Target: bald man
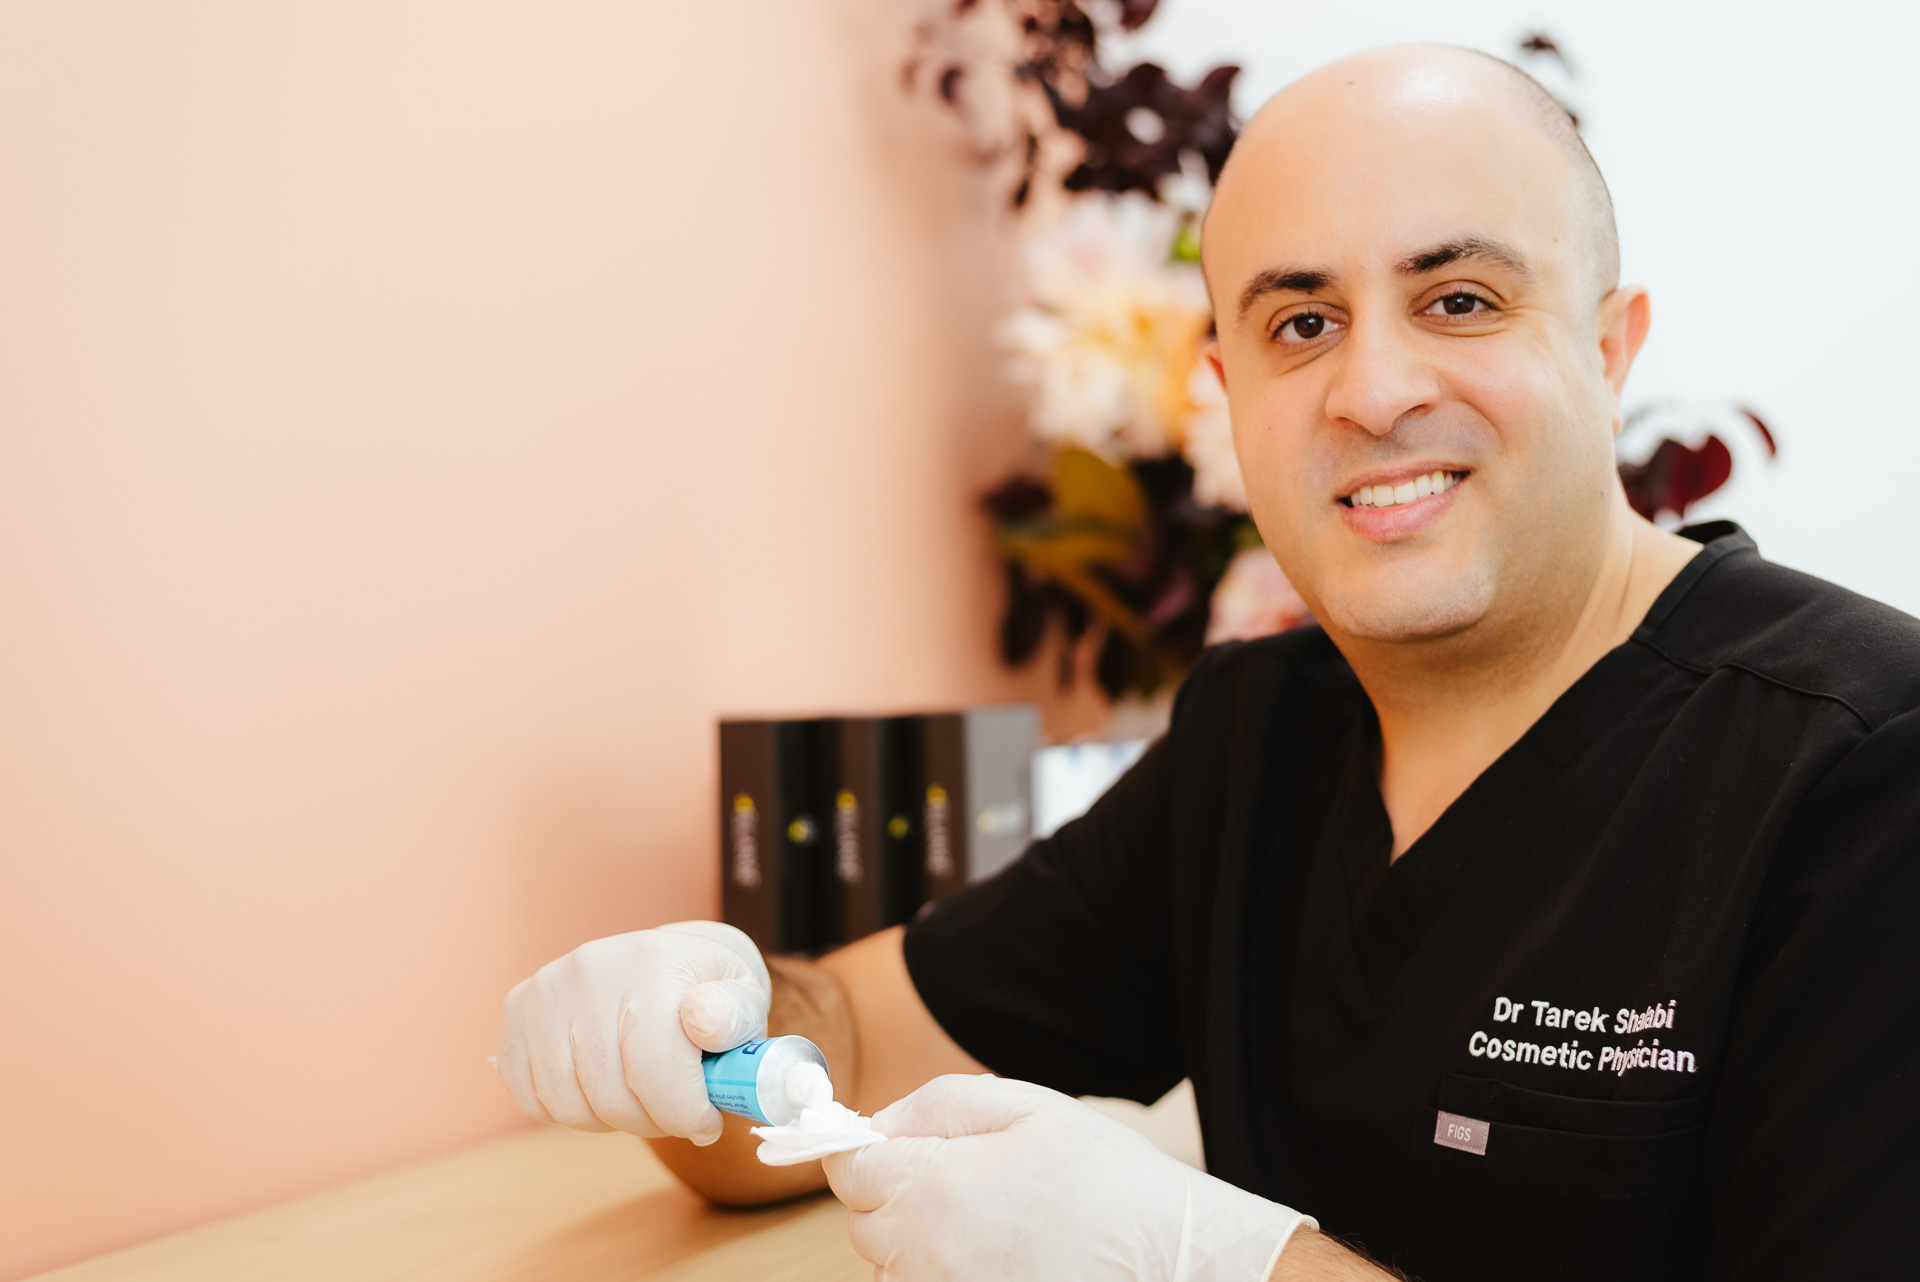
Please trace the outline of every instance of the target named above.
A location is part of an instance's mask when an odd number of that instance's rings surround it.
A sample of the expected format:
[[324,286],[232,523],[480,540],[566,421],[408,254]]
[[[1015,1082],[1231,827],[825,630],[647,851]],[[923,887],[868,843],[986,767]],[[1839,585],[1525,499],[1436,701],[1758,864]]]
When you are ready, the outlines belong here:
[[[1920,622],[1764,560],[1732,524],[1663,533],[1628,509],[1613,464],[1622,388],[1650,324],[1647,292],[1623,286],[1606,186],[1562,112],[1521,72],[1482,55],[1425,47],[1384,50],[1331,65],[1282,92],[1250,123],[1225,171],[1203,236],[1222,376],[1255,522],[1321,626],[1208,652],[1182,688],[1169,731],[1093,811],[915,922],[812,963],[763,960],[724,928],[696,922],[597,942],[544,970],[509,997],[500,1066],[530,1115],[660,1137],[656,1149],[693,1186],[722,1201],[756,1201],[830,1183],[850,1207],[853,1245],[887,1278],[1377,1278],[1396,1268],[1424,1279],[1886,1278],[1920,1272]],[[786,1171],[755,1167],[745,1129],[706,1106],[697,1058],[769,1023],[826,1048],[841,1099],[871,1111],[887,1142]],[[1071,1096],[1158,1097],[1185,1076],[1195,1084],[1210,1173],[1191,1171]]]

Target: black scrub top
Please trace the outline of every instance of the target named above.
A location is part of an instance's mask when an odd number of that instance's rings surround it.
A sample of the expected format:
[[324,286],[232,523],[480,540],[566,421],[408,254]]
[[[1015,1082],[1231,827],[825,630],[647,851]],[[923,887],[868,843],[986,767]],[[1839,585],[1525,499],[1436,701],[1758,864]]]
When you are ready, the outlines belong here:
[[1151,1100],[1191,1076],[1211,1173],[1319,1218],[1324,1229],[1423,1279],[1920,1278],[1920,620],[1762,559],[1738,527],[1722,522],[1685,531],[1703,545],[1629,640],[1599,660],[1396,861],[1377,783],[1378,722],[1352,671],[1317,628],[1209,650],[1180,691],[1169,731],[1097,805],[993,878],[937,904],[908,930],[905,960],[926,1006],[960,1045],[996,1072],[1075,1093]]

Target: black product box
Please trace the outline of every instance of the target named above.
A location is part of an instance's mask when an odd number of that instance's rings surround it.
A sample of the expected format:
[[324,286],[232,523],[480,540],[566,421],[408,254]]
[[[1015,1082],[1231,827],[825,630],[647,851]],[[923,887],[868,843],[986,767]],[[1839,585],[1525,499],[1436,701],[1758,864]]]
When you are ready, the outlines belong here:
[[720,793],[722,852],[722,901],[724,921],[741,928],[766,953],[813,953],[831,941],[823,919],[827,842],[818,806],[830,767],[825,724],[812,720],[730,720],[720,722]]
[[824,925],[829,942],[845,944],[904,921],[917,904],[917,862],[912,841],[916,750],[915,719],[906,717],[849,717],[826,723],[829,795],[820,806],[827,823],[826,883],[823,889]]
[[929,902],[991,875],[1018,857],[1029,842],[1032,826],[1031,772],[1038,732],[1037,710],[1031,705],[1004,705],[919,717],[920,817],[918,899]]

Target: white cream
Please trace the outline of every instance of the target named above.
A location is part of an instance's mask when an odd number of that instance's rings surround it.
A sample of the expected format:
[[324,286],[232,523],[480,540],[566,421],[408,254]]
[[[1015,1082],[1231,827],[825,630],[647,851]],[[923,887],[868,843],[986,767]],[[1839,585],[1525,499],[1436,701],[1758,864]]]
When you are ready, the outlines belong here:
[[800,1110],[821,1108],[832,1104],[832,1087],[827,1071],[813,1061],[803,1061],[793,1065],[787,1072],[783,1085],[789,1104]]
[[785,1126],[754,1127],[751,1132],[763,1140],[756,1155],[763,1164],[774,1166],[792,1165],[884,1141],[886,1136],[872,1129],[872,1121],[829,1099],[821,1105],[805,1107],[796,1122]]
[[1435,471],[1396,486],[1385,485],[1362,487],[1348,497],[1353,507],[1386,507],[1413,502],[1418,499],[1444,493],[1464,479],[1464,474]]

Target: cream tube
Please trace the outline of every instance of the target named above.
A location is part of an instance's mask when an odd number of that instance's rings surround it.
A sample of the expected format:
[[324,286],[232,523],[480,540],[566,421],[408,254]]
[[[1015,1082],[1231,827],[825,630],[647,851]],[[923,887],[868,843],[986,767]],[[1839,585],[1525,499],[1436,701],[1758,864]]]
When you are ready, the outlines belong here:
[[832,1102],[832,1090],[823,1053],[805,1037],[790,1035],[751,1041],[723,1053],[704,1053],[702,1066],[709,1099],[715,1108],[773,1126],[786,1126],[797,1122],[804,1108],[819,1108]]

